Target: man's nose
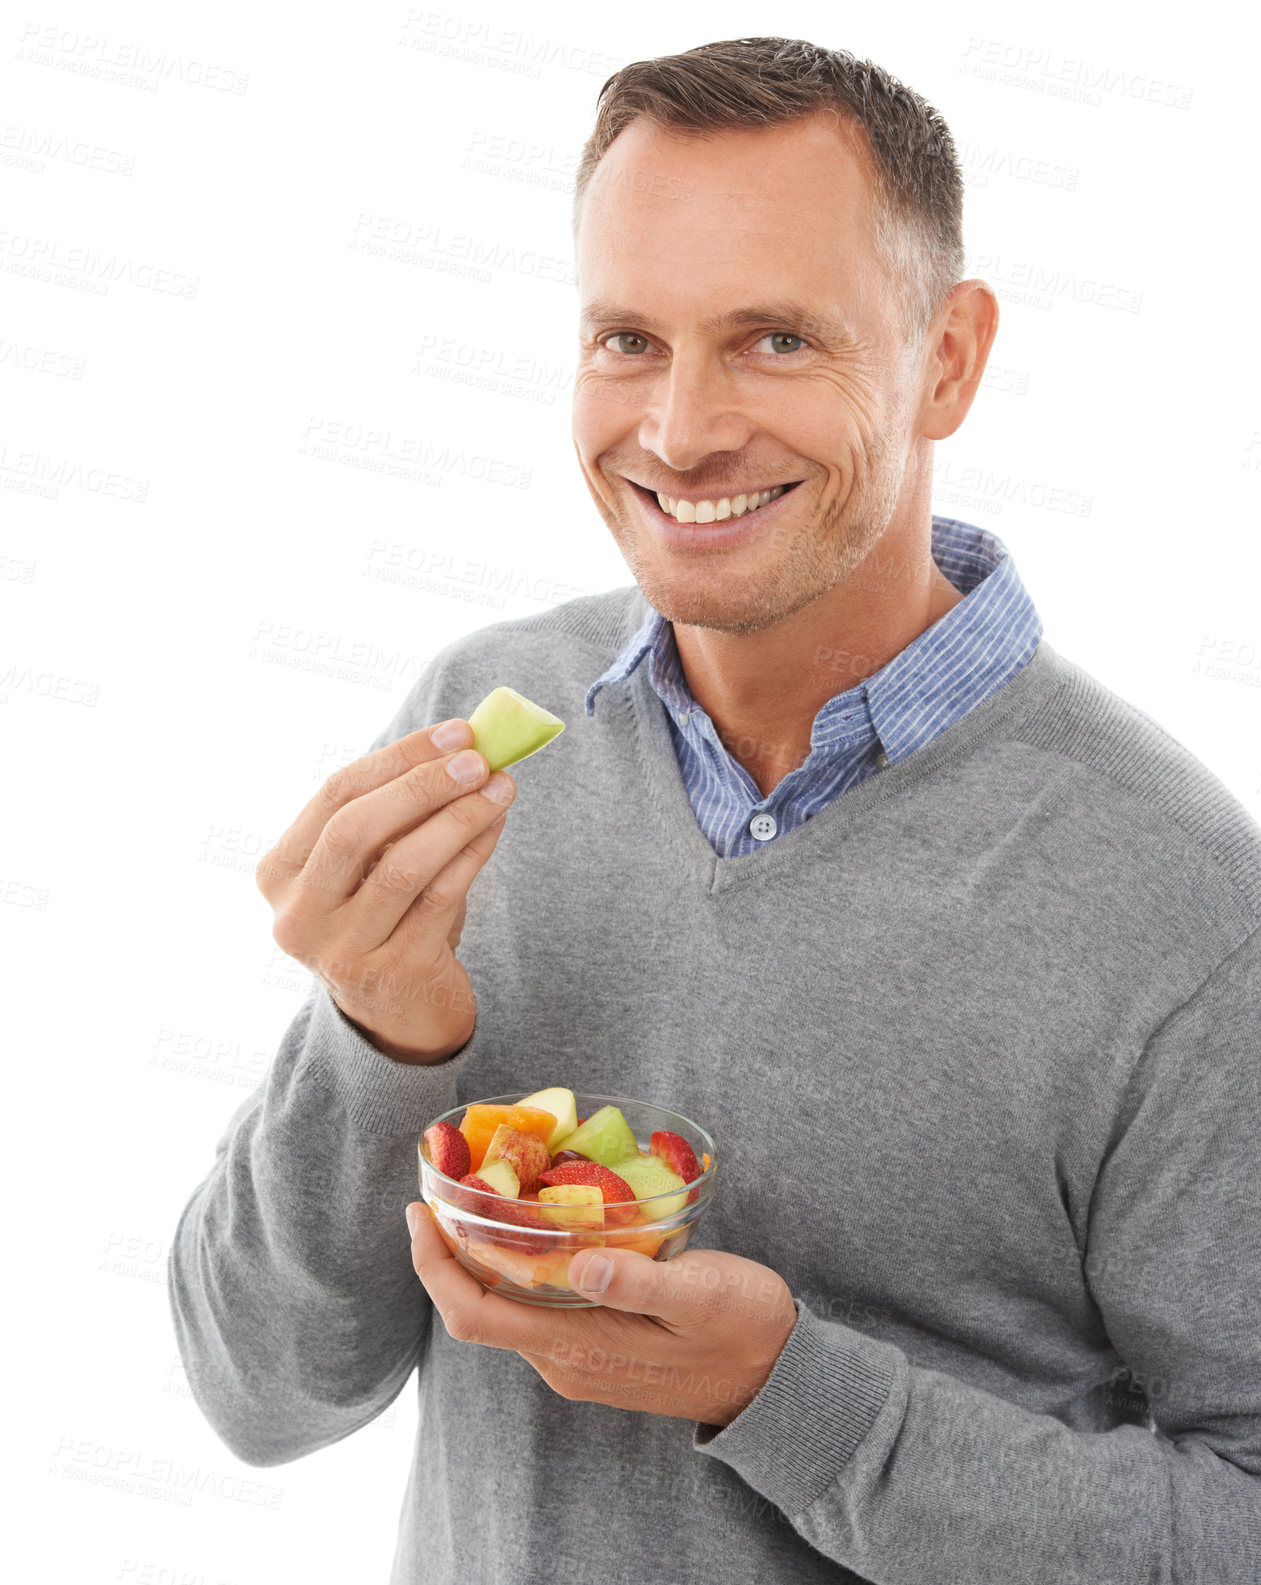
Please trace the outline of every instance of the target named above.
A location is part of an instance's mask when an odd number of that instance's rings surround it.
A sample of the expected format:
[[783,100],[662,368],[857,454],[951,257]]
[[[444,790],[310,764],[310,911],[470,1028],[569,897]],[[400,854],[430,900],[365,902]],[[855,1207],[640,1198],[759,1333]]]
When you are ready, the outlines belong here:
[[656,383],[637,437],[643,448],[654,453],[675,472],[687,472],[714,452],[739,452],[756,434],[756,427],[738,403],[734,380],[716,361],[699,358],[681,359],[677,355]]

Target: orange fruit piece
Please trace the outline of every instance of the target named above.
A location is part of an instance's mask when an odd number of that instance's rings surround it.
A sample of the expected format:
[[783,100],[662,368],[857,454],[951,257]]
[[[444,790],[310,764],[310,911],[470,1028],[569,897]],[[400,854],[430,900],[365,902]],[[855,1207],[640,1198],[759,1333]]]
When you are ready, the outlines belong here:
[[641,1232],[635,1233],[630,1227],[606,1231],[606,1246],[631,1249],[654,1258],[666,1235]]
[[497,1128],[503,1123],[524,1132],[538,1135],[545,1142],[556,1127],[557,1119],[552,1113],[540,1108],[517,1105],[499,1105],[476,1104],[468,1106],[458,1127],[469,1145],[471,1161],[470,1171],[475,1173],[482,1164],[486,1151]]
[[475,1239],[470,1239],[469,1252],[481,1266],[490,1268],[496,1284],[503,1278],[527,1288],[545,1280],[555,1263],[555,1250],[542,1255],[535,1255],[498,1246]]

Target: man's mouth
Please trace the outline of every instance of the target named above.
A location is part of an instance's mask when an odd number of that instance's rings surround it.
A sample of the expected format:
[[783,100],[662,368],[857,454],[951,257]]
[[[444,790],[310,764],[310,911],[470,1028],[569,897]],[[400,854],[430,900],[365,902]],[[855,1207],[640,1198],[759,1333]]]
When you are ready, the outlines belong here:
[[699,499],[676,497],[649,489],[632,480],[628,480],[635,490],[652,502],[660,511],[682,523],[705,524],[748,516],[798,486],[800,480],[718,497]]

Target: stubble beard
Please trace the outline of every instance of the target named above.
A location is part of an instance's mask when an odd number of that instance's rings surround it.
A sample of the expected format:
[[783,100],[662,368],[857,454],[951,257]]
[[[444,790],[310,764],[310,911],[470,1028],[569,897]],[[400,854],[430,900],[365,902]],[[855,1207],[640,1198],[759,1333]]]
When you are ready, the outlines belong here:
[[[637,522],[629,522],[615,498],[611,507],[600,501],[601,511],[644,598],[666,621],[733,634],[760,631],[784,620],[849,578],[860,567],[890,525],[903,485],[903,472],[892,446],[881,433],[868,451],[862,482],[834,501],[821,518],[776,525],[755,543],[760,562],[757,578],[747,579],[736,594],[720,588],[731,579],[711,576],[705,566],[712,555],[722,560],[723,552],[669,552],[672,571],[662,572],[660,557],[642,553],[650,533]],[[786,514],[800,511],[789,503]],[[809,479],[797,489],[809,488]]]

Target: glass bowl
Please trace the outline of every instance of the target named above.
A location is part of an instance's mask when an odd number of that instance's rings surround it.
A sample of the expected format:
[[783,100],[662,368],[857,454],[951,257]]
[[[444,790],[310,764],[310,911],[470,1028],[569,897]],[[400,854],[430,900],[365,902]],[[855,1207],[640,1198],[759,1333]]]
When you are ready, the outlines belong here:
[[[684,1250],[713,1193],[718,1163],[716,1144],[704,1129],[680,1114],[647,1103],[614,1096],[574,1092],[578,1117],[587,1117],[608,1104],[619,1107],[641,1151],[648,1152],[652,1133],[661,1129],[677,1133],[690,1144],[704,1170],[688,1187],[686,1203],[677,1208],[678,1190],[623,1204],[569,1208],[574,1226],[541,1225],[536,1202],[513,1200],[464,1185],[433,1167],[423,1136],[418,1144],[420,1196],[435,1212],[437,1227],[457,1260],[488,1289],[519,1302],[548,1307],[595,1307],[600,1301],[578,1295],[567,1282],[567,1262],[579,1249],[597,1246],[635,1249],[657,1260],[668,1260]],[[518,1105],[527,1092],[489,1097],[469,1104]],[[462,1105],[434,1120],[458,1126],[467,1106]]]

